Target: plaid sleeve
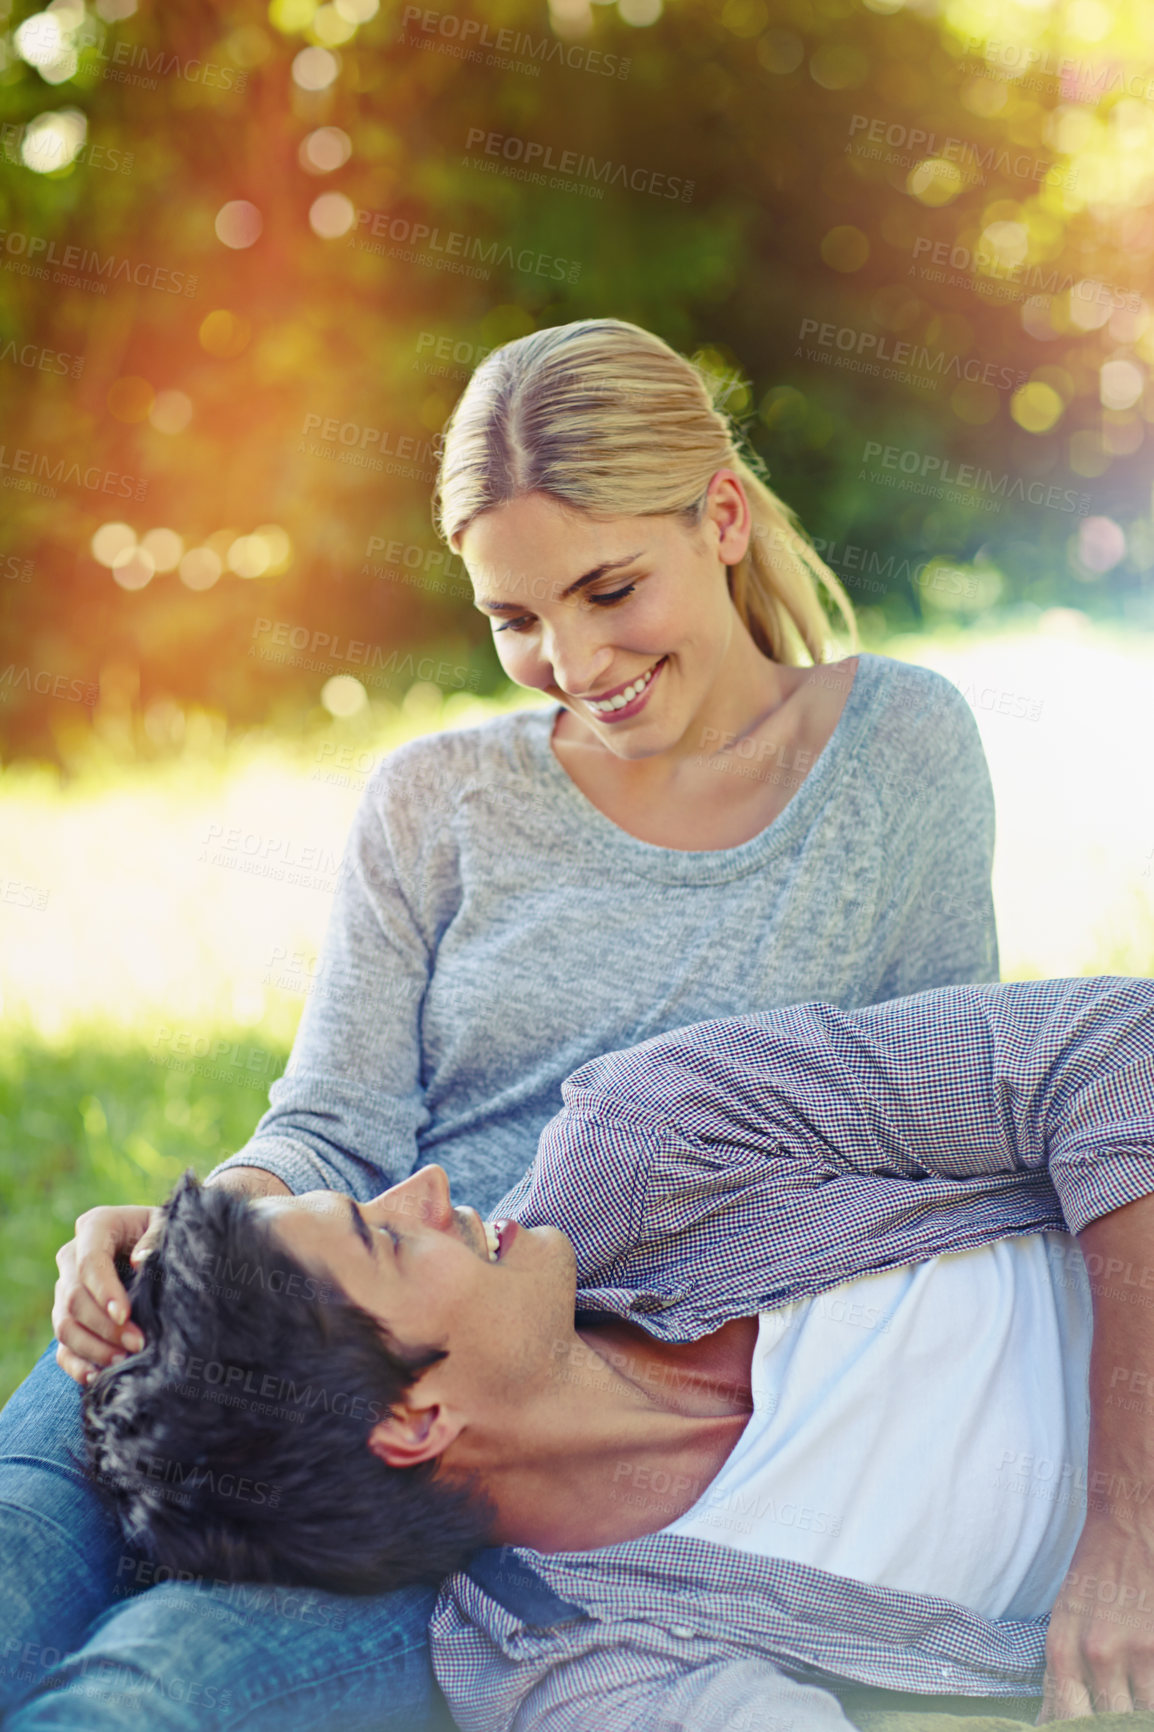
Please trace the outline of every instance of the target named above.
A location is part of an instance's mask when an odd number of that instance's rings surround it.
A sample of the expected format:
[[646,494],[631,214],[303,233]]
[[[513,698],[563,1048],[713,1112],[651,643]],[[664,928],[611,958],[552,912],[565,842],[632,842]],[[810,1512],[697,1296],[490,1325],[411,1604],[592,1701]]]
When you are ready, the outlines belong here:
[[719,1659],[686,1667],[670,1660],[642,1677],[634,1649],[624,1639],[620,1647],[553,1666],[524,1701],[510,1725],[509,1732],[852,1732],[838,1700],[827,1691],[795,1681],[763,1658]]

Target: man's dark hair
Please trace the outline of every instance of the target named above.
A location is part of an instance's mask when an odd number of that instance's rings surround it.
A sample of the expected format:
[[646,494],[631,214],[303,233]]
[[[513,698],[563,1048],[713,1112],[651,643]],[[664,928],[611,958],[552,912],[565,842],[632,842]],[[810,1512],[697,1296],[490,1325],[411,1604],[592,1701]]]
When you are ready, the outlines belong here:
[[159,1243],[128,1284],[132,1315],[147,1343],[140,1352],[101,1372],[83,1394],[83,1419],[90,1475],[115,1509],[128,1542],[159,1564],[213,1578],[311,1586],[346,1593],[376,1592],[441,1579],[484,1543],[493,1512],[474,1486],[446,1482],[435,1461],[395,1470],[370,1452],[367,1435],[427,1367],[446,1356],[434,1347],[404,1358],[373,1316],[288,1252],[245,1197],[218,1186],[201,1186],[189,1169],[164,1204]]

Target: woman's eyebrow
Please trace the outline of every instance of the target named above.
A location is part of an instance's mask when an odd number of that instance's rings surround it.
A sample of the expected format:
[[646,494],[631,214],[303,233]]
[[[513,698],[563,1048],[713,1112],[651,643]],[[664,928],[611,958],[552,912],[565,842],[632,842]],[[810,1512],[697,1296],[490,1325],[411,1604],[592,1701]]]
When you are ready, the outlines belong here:
[[350,1197],[348,1201],[351,1215],[351,1224],[358,1237],[369,1252],[375,1259],[377,1254],[377,1247],[373,1236],[355,1200]]
[[[560,593],[559,599],[565,599],[609,572],[626,567],[642,557],[642,549],[616,560],[604,562],[576,579]],[[500,602],[478,597],[474,604],[479,609],[486,609],[492,611],[516,611],[522,604],[511,602]]]

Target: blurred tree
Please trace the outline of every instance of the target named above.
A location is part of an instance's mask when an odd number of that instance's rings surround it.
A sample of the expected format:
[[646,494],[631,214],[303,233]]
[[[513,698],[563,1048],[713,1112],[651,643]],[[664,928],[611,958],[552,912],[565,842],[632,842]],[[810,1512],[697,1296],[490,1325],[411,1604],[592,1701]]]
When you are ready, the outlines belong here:
[[[11,15],[0,48],[4,156],[0,378],[3,388],[0,716],[6,753],[50,755],[100,706],[106,716],[192,705],[289,727],[317,702],[356,704],[358,688],[397,698],[416,680],[485,691],[499,671],[461,566],[434,540],[429,507],[438,433],[471,369],[490,347],[539,326],[606,313],[647,325],[727,380],[727,404],[850,593],[893,626],[1025,601],[1132,610],[1154,562],[1149,463],[1154,332],[1148,289],[1154,238],[1154,43],[1122,6],[1108,41],[1077,40],[1058,9],[991,12],[974,0],[907,8],[897,0],[552,0],[495,0],[449,12],[374,0],[288,0],[210,10],[179,0],[146,17],[129,0],[52,0],[46,10]],[[1088,32],[1103,8],[1070,9]]]

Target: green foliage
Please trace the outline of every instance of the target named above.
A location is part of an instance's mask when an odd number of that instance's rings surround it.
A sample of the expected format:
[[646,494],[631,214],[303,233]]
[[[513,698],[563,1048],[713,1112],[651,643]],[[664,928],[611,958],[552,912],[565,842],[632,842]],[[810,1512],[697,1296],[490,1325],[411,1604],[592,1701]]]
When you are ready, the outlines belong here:
[[[398,0],[378,9],[274,0],[268,14],[170,5],[146,14],[107,0],[100,10],[63,10],[76,62],[45,78],[16,51],[27,2],[11,16],[0,60],[0,113],[8,170],[0,197],[5,485],[16,484],[0,564],[7,655],[0,669],[0,726],[8,754],[63,756],[99,697],[105,717],[192,709],[294,729],[336,672],[361,677],[374,698],[399,702],[431,650],[445,690],[492,691],[499,681],[490,641],[460,575],[447,582],[429,517],[437,437],[472,367],[487,348],[540,326],[609,313],[647,325],[730,380],[729,405],[850,593],[893,629],[1024,601],[1132,610],[1154,557],[1144,443],[1152,398],[1100,395],[1101,366],[1123,359],[1142,381],[1154,341],[1143,290],[1154,240],[1149,198],[1150,103],[1137,100],[1150,45],[1124,22],[1091,52],[1049,14],[1024,9],[1011,26],[976,0],[935,13],[874,0],[672,0],[651,24],[625,2],[549,14],[530,0],[430,13],[415,26]],[[170,568],[126,589],[90,553],[93,531],[112,519],[141,535],[164,525],[226,564],[219,581],[192,589]],[[25,161],[37,125],[60,109],[85,117],[81,155],[41,173]],[[289,551],[249,578],[227,567],[237,539],[272,524],[289,535]],[[307,139],[326,126],[348,137],[348,162],[314,173],[301,160]],[[1076,104],[1054,73],[1022,77],[1025,50],[1087,66]],[[250,246],[223,244],[219,213],[240,200],[259,211],[260,233]],[[298,54],[335,52],[337,76],[320,90],[293,81]],[[345,232],[317,233],[316,199],[341,195],[355,216]],[[535,180],[521,162],[529,148],[593,166]],[[265,656],[277,624],[297,633],[305,652]],[[977,578],[927,581],[933,560]],[[1111,524],[1087,552],[1085,518]]]

